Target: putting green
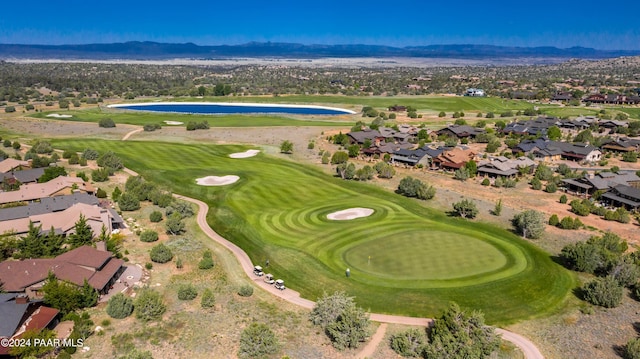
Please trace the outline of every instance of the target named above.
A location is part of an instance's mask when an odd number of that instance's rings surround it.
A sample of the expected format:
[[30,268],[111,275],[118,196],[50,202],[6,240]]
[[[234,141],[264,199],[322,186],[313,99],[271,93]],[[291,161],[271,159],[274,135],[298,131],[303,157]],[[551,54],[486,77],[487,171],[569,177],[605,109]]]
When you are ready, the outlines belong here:
[[[261,154],[241,160],[228,158],[229,154],[244,151],[248,147],[137,141],[104,141],[88,139],[52,140],[56,148],[80,151],[90,147],[99,151],[112,150],[122,157],[125,164],[145,177],[178,193],[207,202],[210,208],[207,221],[214,230],[246,251],[255,264],[262,264],[269,258],[270,271],[306,298],[314,300],[325,292],[342,290],[355,297],[360,305],[373,312],[423,316],[437,316],[452,300],[464,307],[483,310],[489,323],[502,324],[549,313],[562,304],[575,283],[575,278],[550,259],[549,255],[511,233],[492,225],[448,217],[442,213],[422,207],[416,200],[408,199],[373,186],[328,176],[315,168]],[[334,221],[327,219],[327,214],[355,207],[371,208],[375,211],[371,216],[352,220]],[[211,175],[237,175],[241,179],[232,185],[221,187],[196,186],[194,179]],[[351,268],[351,278],[345,276],[345,268]]]
[[352,269],[380,277],[415,280],[431,280],[460,279],[467,277],[472,277],[501,269],[509,262],[508,258],[492,244],[464,235],[433,231],[424,230],[418,231],[406,231],[383,238],[378,238],[360,243],[344,251],[344,261]]

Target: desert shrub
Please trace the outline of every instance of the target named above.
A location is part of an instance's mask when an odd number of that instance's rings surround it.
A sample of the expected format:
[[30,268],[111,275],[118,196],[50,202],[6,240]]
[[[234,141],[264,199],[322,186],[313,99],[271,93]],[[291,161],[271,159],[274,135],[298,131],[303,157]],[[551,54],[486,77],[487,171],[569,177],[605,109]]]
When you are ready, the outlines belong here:
[[147,288],[141,290],[136,297],[134,304],[134,312],[137,318],[143,321],[148,321],[161,319],[166,310],[166,306],[163,302],[161,295],[156,291],[152,289]]
[[3,146],[6,147],[11,147],[12,145],[12,144],[11,140],[7,139],[6,138],[3,142]]
[[481,181],[481,185],[485,186],[489,186],[490,185],[490,181],[489,178],[484,178],[482,182]]
[[116,125],[114,121],[110,118],[104,118],[99,120],[99,127],[106,128],[111,128],[116,127]]
[[536,239],[541,237],[545,229],[545,225],[547,221],[544,219],[544,215],[540,212],[533,210],[527,210],[518,214],[513,218],[512,222],[518,233],[522,235],[523,237],[532,239]]
[[157,124],[147,124],[143,126],[143,130],[147,132],[152,132],[156,130],[161,129],[161,125]]
[[150,258],[153,262],[160,263],[165,263],[171,261],[173,257],[173,254],[169,248],[165,245],[161,243],[153,247],[150,252]]
[[624,359],[640,359],[640,338],[633,338],[628,341],[624,347],[623,356]]
[[214,267],[214,262],[212,258],[212,255],[210,251],[205,251],[201,260],[199,261],[198,268],[204,270],[210,269]]
[[156,231],[150,230],[146,230],[142,232],[140,236],[140,240],[143,242],[154,242],[158,240],[158,234]]
[[109,151],[97,158],[97,162],[98,166],[108,168],[115,170],[122,169],[124,166],[121,159],[112,151]]
[[553,214],[549,219],[549,220],[548,224],[553,226],[557,226],[560,222],[559,221],[559,217],[555,214]]
[[452,204],[454,213],[459,216],[463,218],[475,218],[479,212],[479,211],[476,205],[473,201],[467,199],[463,199],[463,200]]
[[201,299],[201,307],[204,308],[211,308],[215,306],[215,297],[213,292],[209,289],[205,289],[202,294]]
[[254,290],[252,286],[250,285],[244,285],[240,287],[237,293],[239,295],[243,297],[250,297],[253,293]]
[[568,200],[566,195],[565,194],[561,195],[561,196],[559,200],[560,203],[565,204],[566,204]]
[[425,334],[423,330],[415,329],[409,329],[409,330],[392,335],[390,339],[390,346],[396,353],[404,357],[417,357],[421,356],[426,340]]
[[88,160],[95,160],[99,157],[99,153],[95,150],[91,149],[85,149],[82,154],[82,157]]
[[117,319],[122,319],[127,317],[132,314],[134,308],[133,303],[133,299],[129,297],[122,293],[117,293],[109,299],[106,309],[107,314],[111,317]]
[[63,153],[62,158],[65,159],[69,159],[72,155],[76,154],[77,157],[77,153],[75,151],[65,150]]
[[140,209],[140,202],[136,196],[128,192],[125,192],[120,195],[118,199],[118,203],[119,207],[122,211],[134,211]]
[[546,185],[545,190],[545,192],[550,193],[555,193],[557,191],[557,187],[555,183],[551,182],[550,182]]
[[100,188],[98,188],[96,192],[96,197],[99,198],[106,198],[107,196],[107,195],[106,191]]
[[21,144],[17,141],[14,141],[12,144],[12,148],[15,150],[19,150],[21,148]]
[[608,308],[612,308],[616,307],[621,303],[623,295],[623,289],[615,279],[611,275],[603,278],[597,278],[586,284],[582,287],[583,295],[585,300],[592,304]]
[[96,169],[91,172],[91,177],[94,182],[105,182],[109,180],[109,170],[105,168],[98,168],[100,169]]
[[239,358],[263,358],[275,353],[279,350],[280,346],[275,335],[267,325],[259,323],[252,323],[251,325],[244,329],[241,334],[240,341]]
[[149,218],[152,223],[156,223],[161,221],[163,217],[162,213],[159,211],[154,211],[150,214]]
[[49,154],[53,152],[53,148],[51,144],[47,141],[36,141],[36,142],[30,150],[30,152],[34,152],[38,154]]
[[178,299],[183,300],[192,300],[196,298],[197,296],[197,289],[191,284],[184,284],[179,287],[177,294],[178,292]]

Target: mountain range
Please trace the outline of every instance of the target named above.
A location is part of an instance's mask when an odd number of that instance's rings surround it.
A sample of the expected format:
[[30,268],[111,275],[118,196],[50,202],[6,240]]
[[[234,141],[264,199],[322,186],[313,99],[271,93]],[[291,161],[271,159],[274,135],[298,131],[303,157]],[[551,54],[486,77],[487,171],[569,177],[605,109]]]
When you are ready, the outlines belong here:
[[564,58],[599,59],[640,55],[640,50],[600,50],[582,47],[561,48],[553,47],[516,47],[485,45],[437,45],[400,47],[377,45],[308,45],[293,43],[253,42],[237,45],[200,46],[192,43],[165,43],[132,41],[120,43],[61,45],[0,44],[0,59],[83,59],[94,60],[117,59],[143,60],[174,59],[215,59],[248,57],[253,58],[355,58],[359,57],[370,58],[388,58],[392,57],[419,58],[493,59],[498,58]]

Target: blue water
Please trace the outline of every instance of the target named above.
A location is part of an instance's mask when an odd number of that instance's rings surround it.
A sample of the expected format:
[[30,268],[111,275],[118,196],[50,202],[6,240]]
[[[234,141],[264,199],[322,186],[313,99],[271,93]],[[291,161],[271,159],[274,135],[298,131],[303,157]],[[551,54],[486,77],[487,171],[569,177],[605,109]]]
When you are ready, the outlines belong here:
[[133,105],[119,106],[116,108],[141,111],[164,112],[195,114],[285,114],[308,115],[336,115],[351,114],[349,111],[343,110],[320,108],[298,107],[281,107],[253,105],[249,106],[240,106],[221,104],[153,104],[149,105]]

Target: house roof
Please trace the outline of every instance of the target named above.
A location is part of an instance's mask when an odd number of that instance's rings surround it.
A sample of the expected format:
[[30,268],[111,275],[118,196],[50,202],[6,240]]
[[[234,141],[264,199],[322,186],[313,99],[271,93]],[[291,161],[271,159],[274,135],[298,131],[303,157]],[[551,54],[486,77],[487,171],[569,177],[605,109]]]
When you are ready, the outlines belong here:
[[45,168],[33,168],[35,169],[30,169],[15,171],[11,171],[4,173],[0,176],[0,182],[3,182],[9,179],[13,178],[17,180],[21,183],[25,183],[36,182],[44,173]]
[[18,167],[23,166],[30,166],[30,163],[27,161],[18,160],[13,158],[7,158],[1,161],[0,162],[0,173],[5,173],[10,171]]
[[636,204],[640,204],[640,189],[635,188],[630,186],[624,185],[621,184],[614,187],[614,190],[620,194],[626,197],[633,199]]
[[81,286],[86,279],[96,290],[103,290],[106,276],[107,281],[114,276],[122,265],[123,261],[112,257],[112,253],[100,251],[88,246],[82,246],[54,258],[46,259],[32,259],[17,261],[5,261],[0,263],[0,278],[4,284],[5,290],[11,292],[20,292],[28,287],[45,280],[51,271],[57,278]]
[[29,217],[7,220],[0,222],[0,233],[14,232],[18,234],[28,233],[29,225],[32,221],[36,225],[41,226],[42,231],[48,231],[53,227],[56,233],[65,234],[72,233],[75,228],[75,224],[79,219],[81,215],[85,217],[87,223],[93,231],[94,235],[100,232],[103,225],[110,230],[112,225],[110,212],[100,207],[83,203],[77,203],[62,211],[29,216]]
[[99,201],[95,196],[80,192],[69,195],[49,197],[42,198],[39,202],[33,202],[23,206],[12,207],[0,209],[0,221],[10,220],[20,218],[26,218],[30,216],[54,212],[62,211],[77,203],[83,203],[91,205],[98,205]]
[[380,132],[377,130],[366,129],[361,131],[349,132],[347,135],[353,139],[355,141],[359,143],[363,143],[367,139],[372,141],[376,138],[381,136]]
[[88,192],[93,192],[94,188],[89,184],[85,183],[83,179],[77,177],[61,176],[45,183],[30,183],[22,185],[19,190],[8,192],[0,192],[0,204],[24,201],[30,201],[47,197],[49,197],[66,188],[71,188],[74,184],[78,186],[78,189],[87,191]]
[[13,336],[24,317],[31,303],[18,304],[11,300],[0,304],[0,318],[3,318],[0,321],[0,337],[5,337],[9,338]]
[[485,132],[486,130],[466,125],[451,125],[436,132],[439,134],[445,133],[449,131],[454,133],[458,137],[478,136],[477,135]]
[[93,268],[98,269],[102,268],[107,261],[112,257],[111,253],[106,251],[100,251],[92,247],[85,245],[68,252],[62,254],[56,257],[56,260]]
[[60,312],[58,309],[48,307],[44,306],[39,306],[30,316],[25,322],[16,334],[16,336],[21,336],[25,332],[29,330],[33,330],[40,331],[48,326],[55,318]]

